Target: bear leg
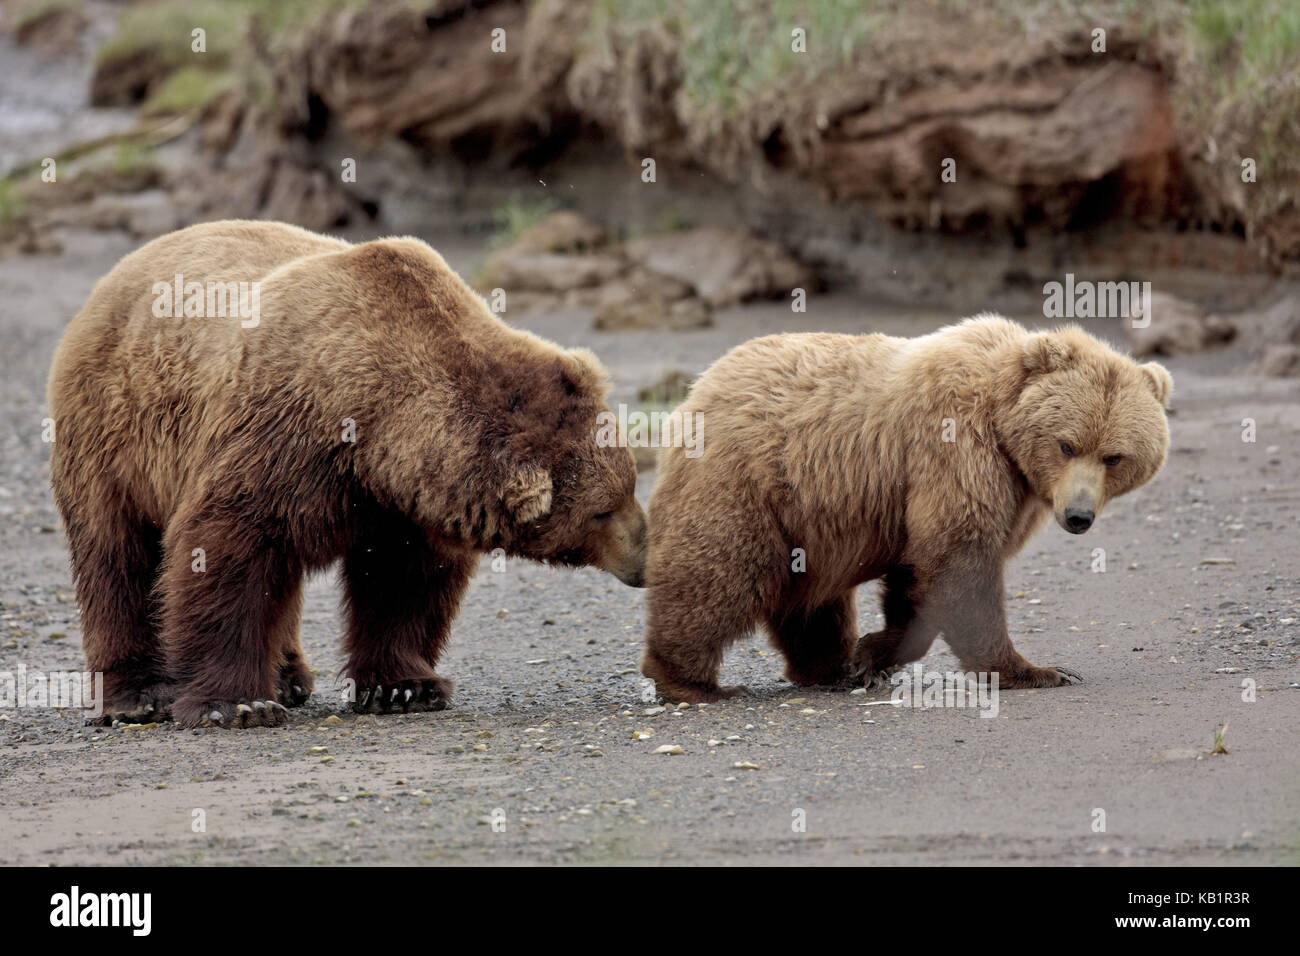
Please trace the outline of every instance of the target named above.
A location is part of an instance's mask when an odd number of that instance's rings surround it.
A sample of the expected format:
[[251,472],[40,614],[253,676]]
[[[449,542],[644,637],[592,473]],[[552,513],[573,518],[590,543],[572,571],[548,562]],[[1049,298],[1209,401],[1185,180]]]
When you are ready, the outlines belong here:
[[303,597],[301,580],[286,603],[272,628],[272,645],[278,658],[277,701],[287,707],[298,707],[309,699],[314,688],[314,676],[305,659],[300,642],[299,629]]
[[73,480],[55,465],[56,495],[66,528],[76,589],[82,612],[83,644],[88,672],[104,675],[99,717],[88,718],[87,723],[111,724],[115,719],[130,722],[166,717],[175,689],[168,676],[164,654],[152,611],[152,592],[162,558],[161,530],[145,519],[120,489],[99,486],[77,496],[77,501],[62,490]]
[[[1015,650],[1008,634],[1004,599],[1003,562],[999,554],[957,554],[929,578],[934,582],[922,595],[916,595],[916,617],[905,629],[900,649],[916,643],[912,636],[919,632],[931,635],[940,631],[965,670],[983,673],[998,673],[1000,688],[1050,687],[1082,682],[1082,677],[1068,668],[1034,666]],[[920,657],[901,654],[897,665]]]
[[768,626],[773,644],[781,651],[787,662],[785,677],[796,686],[837,685],[845,683],[849,659],[858,642],[856,627],[856,590],[851,590],[832,601],[814,608],[797,607],[784,610],[769,621]]
[[[161,585],[163,612],[163,639],[170,667],[181,686],[171,710],[176,721],[185,726],[249,727],[284,725],[288,713],[276,698],[281,650],[275,639],[276,627],[297,599],[303,570],[291,562],[292,543],[265,537],[266,530],[245,519],[250,503],[221,496],[198,497],[202,504],[180,508],[165,536],[165,557]],[[199,548],[203,559],[192,557]]]
[[856,645],[850,665],[853,683],[866,684],[885,679],[896,669],[923,657],[937,635],[937,628],[931,621],[917,614],[918,605],[924,596],[924,589],[911,566],[900,565],[888,569],[882,580],[881,604],[885,622],[883,629],[863,635]]
[[369,523],[365,534],[345,555],[343,567],[346,588],[345,601],[348,624],[346,646],[350,659],[344,671],[355,684],[354,711],[361,713],[414,712],[443,710],[450,704],[454,683],[438,675],[435,669],[450,632],[450,627],[478,562],[476,552],[438,550],[431,546],[424,531],[404,516],[393,514],[382,514]]
[[712,702],[750,693],[744,686],[718,686],[718,676],[726,648],[747,634],[781,605],[790,583],[785,556],[791,552],[767,501],[754,497],[749,489],[711,482],[703,472],[661,476],[650,505],[650,542],[646,571],[648,585],[646,645],[640,672],[655,682],[658,693],[667,699],[692,703]]
[[641,665],[642,674],[655,682],[657,693],[670,700],[692,703],[709,703],[750,693],[745,686],[720,686],[717,680],[726,647],[748,631],[752,624],[734,604],[711,602],[698,606],[684,605],[671,587],[652,587],[648,598],[646,647]]

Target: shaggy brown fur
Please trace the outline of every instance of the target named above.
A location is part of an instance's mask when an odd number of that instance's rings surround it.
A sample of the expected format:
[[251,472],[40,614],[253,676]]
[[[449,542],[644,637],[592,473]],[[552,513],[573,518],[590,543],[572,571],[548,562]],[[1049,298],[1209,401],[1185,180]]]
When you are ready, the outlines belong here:
[[[503,324],[433,250],[413,238],[385,239],[354,246],[283,224],[234,221],[199,225],[157,239],[122,260],[100,283],[63,338],[53,362],[48,399],[56,429],[51,478],[67,532],[81,606],[88,669],[105,673],[105,719],[170,710],[181,724],[277,724],[313,687],[297,638],[303,574],[341,556],[347,618],[347,674],[356,682],[357,710],[441,709],[452,691],[435,667],[479,553],[496,549],[531,559],[606,568],[631,585],[643,582],[646,520],[634,496],[635,468],[628,449],[596,447],[596,415],[606,409],[607,376],[591,352],[563,349]],[[179,274],[187,281],[260,281],[260,325],[244,328],[238,318],[156,318],[153,286]],[[347,440],[345,418],[355,422],[355,441]]]
[[[940,631],[968,670],[999,672],[1001,687],[1054,686],[1078,677],[1063,668],[1033,666],[1016,652],[1006,632],[1002,569],[1051,510],[1064,529],[1081,534],[1107,500],[1148,482],[1164,463],[1169,437],[1164,413],[1173,383],[1162,366],[1136,364],[1074,327],[1036,335],[1003,318],[982,316],[918,339],[820,334],[777,335],[752,340],[724,356],[697,382],[681,410],[702,415],[703,454],[693,459],[673,447],[661,452],[659,478],[651,502],[647,647],[641,669],[667,698],[711,701],[745,690],[716,684],[724,649],[761,622],[787,660],[787,678],[802,685],[866,679],[922,657]],[[885,629],[857,639],[855,587],[882,577]],[[806,571],[794,571],[794,548],[806,554]],[[945,441],[945,419],[951,419],[952,441]]]

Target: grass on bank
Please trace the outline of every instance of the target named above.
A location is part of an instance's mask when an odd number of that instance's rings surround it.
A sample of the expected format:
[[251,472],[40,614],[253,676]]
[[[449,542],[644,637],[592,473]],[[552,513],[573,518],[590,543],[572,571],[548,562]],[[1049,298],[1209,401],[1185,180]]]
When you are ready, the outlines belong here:
[[11,179],[3,178],[0,182],[0,226],[18,221],[23,209],[23,202],[18,190],[17,184]]
[[145,116],[154,116],[176,114],[207,106],[223,93],[238,86],[238,80],[233,71],[223,70],[214,72],[187,65],[168,75],[148,96],[140,109]]
[[498,249],[510,245],[522,234],[540,223],[548,216],[561,208],[560,202],[548,196],[537,200],[510,200],[496,209],[493,215],[496,225],[495,230],[489,242],[490,249]]
[[[255,82],[264,89],[271,85],[255,75],[266,66],[258,61],[260,54],[274,55],[293,42],[312,21],[335,7],[364,7],[370,0],[164,0],[136,3],[124,9],[114,33],[96,52],[96,67],[101,70],[112,70],[116,63],[126,64],[142,57],[150,59],[164,80],[149,93],[146,108],[152,115],[181,112],[206,105],[222,92],[244,82]],[[195,29],[203,29],[203,51],[195,51]]]

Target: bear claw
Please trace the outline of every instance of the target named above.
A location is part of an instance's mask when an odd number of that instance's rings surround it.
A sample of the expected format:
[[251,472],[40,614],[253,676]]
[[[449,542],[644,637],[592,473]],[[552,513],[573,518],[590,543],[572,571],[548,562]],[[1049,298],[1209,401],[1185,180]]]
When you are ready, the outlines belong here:
[[175,718],[180,725],[192,727],[242,728],[283,726],[288,720],[288,710],[277,701],[245,698],[237,701],[209,701],[192,704],[182,703],[174,708]]
[[1007,689],[1028,688],[1042,688],[1064,686],[1083,683],[1083,677],[1073,670],[1065,667],[1032,667],[1009,675],[1005,673],[1000,674],[1000,686]]
[[276,693],[279,703],[287,707],[298,707],[310,698],[314,685],[310,674],[301,663],[283,665],[280,670]]
[[440,711],[447,708],[451,699],[453,687],[452,682],[443,678],[432,678],[357,686],[357,698],[352,705],[353,712],[375,714],[396,712],[407,713]]

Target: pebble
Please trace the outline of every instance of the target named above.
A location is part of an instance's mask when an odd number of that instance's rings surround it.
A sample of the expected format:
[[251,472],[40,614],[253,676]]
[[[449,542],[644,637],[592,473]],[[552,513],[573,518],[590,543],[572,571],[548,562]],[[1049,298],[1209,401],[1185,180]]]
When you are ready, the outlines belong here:
[[684,754],[683,748],[679,745],[662,745],[653,751],[654,754],[671,755],[680,755]]

